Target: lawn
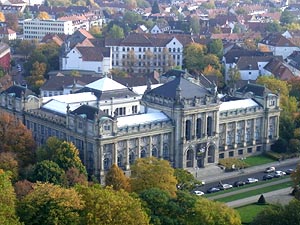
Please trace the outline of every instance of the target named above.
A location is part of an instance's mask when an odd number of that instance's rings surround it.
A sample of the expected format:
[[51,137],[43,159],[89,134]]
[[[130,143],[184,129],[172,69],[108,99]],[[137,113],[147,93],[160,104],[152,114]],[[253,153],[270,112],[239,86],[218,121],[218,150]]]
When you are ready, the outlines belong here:
[[248,191],[246,192],[240,193],[226,197],[217,199],[217,201],[224,202],[229,202],[245,198],[253,196],[258,195],[269,192],[285,188],[290,187],[291,187],[293,183],[291,181],[289,182],[277,184],[271,186],[260,188],[258,187],[257,189]]
[[242,160],[251,167],[251,166],[255,166],[269,163],[275,162],[275,160],[268,157],[264,155],[259,155],[255,156],[251,156],[244,159]]
[[236,209],[240,215],[241,216],[241,220],[243,224],[248,224],[252,222],[253,218],[255,218],[257,214],[267,207],[269,206],[267,205],[261,205],[255,204],[251,204],[242,207],[236,208]]

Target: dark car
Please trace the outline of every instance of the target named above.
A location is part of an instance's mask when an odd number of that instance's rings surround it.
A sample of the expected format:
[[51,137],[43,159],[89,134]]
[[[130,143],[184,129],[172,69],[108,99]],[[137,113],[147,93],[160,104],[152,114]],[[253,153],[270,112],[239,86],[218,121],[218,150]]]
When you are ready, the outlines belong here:
[[263,180],[269,180],[274,178],[275,177],[271,174],[268,174],[263,176]]
[[220,190],[220,188],[214,187],[210,188],[207,190],[207,193],[213,193],[221,191]]
[[246,183],[243,181],[237,181],[235,182],[234,182],[233,186],[236,187],[244,186]]
[[288,169],[285,171],[287,175],[289,175],[293,173],[294,171],[294,169]]

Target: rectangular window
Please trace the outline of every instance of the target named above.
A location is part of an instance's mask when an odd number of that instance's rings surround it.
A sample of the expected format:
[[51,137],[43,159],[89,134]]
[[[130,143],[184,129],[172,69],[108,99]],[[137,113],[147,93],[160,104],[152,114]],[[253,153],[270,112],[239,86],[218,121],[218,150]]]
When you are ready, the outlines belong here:
[[238,155],[243,155],[243,149],[239,149],[241,150],[238,150]]
[[229,153],[229,157],[234,157],[234,151],[230,151]]
[[136,114],[137,112],[137,106],[135,105],[136,106],[132,106],[132,114]]

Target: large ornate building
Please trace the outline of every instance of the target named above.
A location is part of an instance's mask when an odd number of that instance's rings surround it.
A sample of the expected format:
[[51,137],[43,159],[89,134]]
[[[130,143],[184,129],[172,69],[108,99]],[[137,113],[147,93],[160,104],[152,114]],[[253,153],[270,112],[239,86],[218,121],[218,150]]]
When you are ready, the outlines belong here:
[[48,137],[53,136],[73,142],[80,151],[80,155],[90,174],[94,174],[101,179],[114,162],[125,171],[130,171],[130,165],[138,158],[153,156],[169,160],[175,168],[195,168],[218,162],[219,158],[236,157],[243,157],[269,150],[271,145],[278,137],[279,117],[280,113],[278,95],[272,93],[264,86],[249,84],[235,92],[234,96],[220,96],[214,84],[204,86],[200,81],[188,77],[183,70],[181,75],[160,86],[152,89],[150,82],[145,89],[145,93],[141,96],[129,88],[120,84],[109,78],[105,77],[87,85],[76,93],[65,95],[40,98],[35,97],[23,87],[14,86],[1,93],[0,100],[2,110],[6,110],[22,118],[27,127],[33,132],[34,137],[38,144],[44,144]]

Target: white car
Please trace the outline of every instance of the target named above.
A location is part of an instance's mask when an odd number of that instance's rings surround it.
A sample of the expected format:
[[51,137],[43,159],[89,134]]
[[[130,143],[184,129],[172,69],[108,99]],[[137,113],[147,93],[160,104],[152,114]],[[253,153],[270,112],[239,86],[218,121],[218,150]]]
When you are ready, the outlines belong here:
[[266,173],[270,173],[275,171],[275,167],[269,167],[267,168],[266,168],[264,172]]
[[280,177],[286,175],[286,172],[280,171],[275,171],[274,177],[275,176],[276,177]]
[[247,178],[246,183],[249,184],[258,182],[258,179],[254,178]]
[[233,187],[231,184],[221,184],[220,187],[221,190],[225,190],[230,189]]
[[194,194],[200,196],[204,195],[204,192],[197,190],[196,191],[195,189]]

